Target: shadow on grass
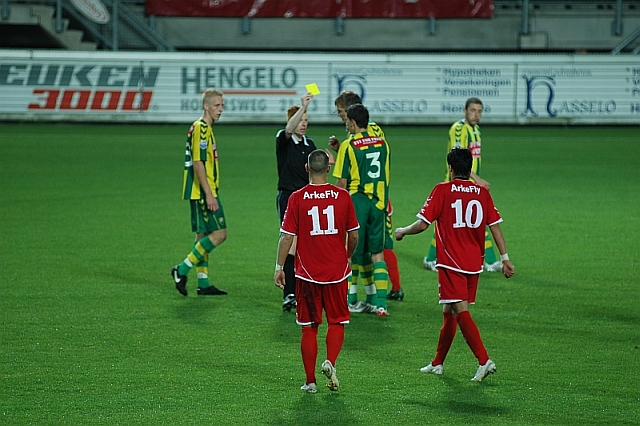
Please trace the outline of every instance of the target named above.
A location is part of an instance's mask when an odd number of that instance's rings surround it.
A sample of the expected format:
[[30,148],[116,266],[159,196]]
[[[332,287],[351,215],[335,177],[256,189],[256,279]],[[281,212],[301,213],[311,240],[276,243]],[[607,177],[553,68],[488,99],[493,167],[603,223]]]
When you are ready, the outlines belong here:
[[396,337],[393,332],[392,325],[389,318],[381,318],[373,314],[367,314],[357,313],[351,315],[350,323],[345,327],[345,336],[344,349],[368,352],[372,351],[377,353],[380,349],[380,345],[387,346],[396,341]]
[[295,310],[288,312],[283,312],[280,314],[274,314],[276,319],[272,322],[273,326],[273,337],[277,342],[286,343],[294,343],[298,344],[301,337],[301,327],[296,322]]
[[177,319],[183,323],[186,324],[201,326],[214,324],[215,313],[219,303],[224,296],[211,296],[185,297],[179,296],[182,297],[181,303],[175,306],[175,314]]
[[503,418],[511,414],[511,410],[494,402],[491,397],[486,394],[486,391],[491,391],[494,385],[487,381],[481,383],[471,382],[461,379],[442,377],[443,391],[439,393],[437,398],[431,397],[423,399],[407,399],[405,402],[410,405],[420,406],[425,408],[434,413],[444,416],[449,416],[453,415],[459,418],[468,416],[473,418],[473,423],[491,423],[495,421],[495,417],[499,416]]
[[354,415],[347,403],[345,398],[338,392],[331,392],[322,386],[315,395],[301,392],[298,400],[292,404],[290,409],[286,410],[275,410],[272,414],[272,419],[268,424],[281,425],[346,425],[359,424],[358,419]]
[[636,326],[640,321],[640,315],[634,315],[633,312],[620,312],[613,310],[603,310],[599,308],[582,308],[575,314],[577,315],[581,314],[585,322],[594,323],[603,326],[612,326],[616,327],[623,326]]

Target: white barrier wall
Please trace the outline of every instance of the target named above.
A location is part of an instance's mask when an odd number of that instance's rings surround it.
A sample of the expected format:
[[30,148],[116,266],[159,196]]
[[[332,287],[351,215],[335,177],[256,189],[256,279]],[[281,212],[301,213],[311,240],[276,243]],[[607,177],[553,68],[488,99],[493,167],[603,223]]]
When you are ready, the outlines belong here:
[[217,87],[225,92],[225,111],[220,122],[284,123],[286,107],[300,102],[306,84],[317,83],[321,93],[313,99],[309,112],[313,123],[338,123],[332,99],[342,90],[352,90],[360,94],[373,119],[382,124],[447,124],[460,118],[465,100],[472,95],[481,98],[486,106],[482,122],[513,124],[640,124],[640,59],[636,55],[497,55],[428,54],[216,53],[91,52],[12,50],[0,50],[0,120],[61,121],[190,122],[201,113],[200,92],[208,87]]

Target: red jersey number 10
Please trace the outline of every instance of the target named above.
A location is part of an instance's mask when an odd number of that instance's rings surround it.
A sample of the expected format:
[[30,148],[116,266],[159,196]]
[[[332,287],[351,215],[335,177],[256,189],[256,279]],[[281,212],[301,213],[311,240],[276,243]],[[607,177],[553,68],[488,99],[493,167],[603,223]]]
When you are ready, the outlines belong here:
[[453,228],[461,228],[468,227],[473,229],[480,227],[483,221],[483,211],[481,203],[477,200],[474,199],[469,201],[469,202],[464,210],[464,219],[463,216],[463,204],[461,199],[457,199],[451,206],[455,211],[456,220],[453,224]]

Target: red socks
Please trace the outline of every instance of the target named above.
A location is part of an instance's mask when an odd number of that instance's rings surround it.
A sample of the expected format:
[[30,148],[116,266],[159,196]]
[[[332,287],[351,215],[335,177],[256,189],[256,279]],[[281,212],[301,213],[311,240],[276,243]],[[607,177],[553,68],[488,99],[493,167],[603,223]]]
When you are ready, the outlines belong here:
[[344,338],[344,325],[340,324],[329,324],[326,337],[327,355],[327,359],[335,366],[337,358],[341,350],[343,344]]
[[301,346],[302,359],[306,375],[306,384],[316,383],[315,371],[318,348],[317,341],[318,327],[304,326],[302,327]]
[[[312,383],[316,383],[315,371],[318,349],[317,339],[318,327],[308,326],[302,326],[301,348],[302,358],[306,376],[306,384]],[[327,355],[327,359],[335,366],[337,358],[343,345],[344,339],[344,325],[340,324],[329,324],[326,337]]]
[[463,335],[468,345],[478,360],[479,365],[485,365],[489,358],[486,350],[484,346],[478,329],[469,312],[467,311],[463,311],[457,315],[457,321]]
[[458,324],[453,314],[448,312],[443,312],[443,324],[440,333],[435,357],[431,363],[434,366],[443,364],[453,341],[455,336]]
[[398,261],[394,251],[390,249],[385,249],[383,252],[384,256],[384,260],[387,266],[388,273],[389,279],[392,285],[392,291],[397,291],[401,289],[400,281],[400,277],[398,265]]

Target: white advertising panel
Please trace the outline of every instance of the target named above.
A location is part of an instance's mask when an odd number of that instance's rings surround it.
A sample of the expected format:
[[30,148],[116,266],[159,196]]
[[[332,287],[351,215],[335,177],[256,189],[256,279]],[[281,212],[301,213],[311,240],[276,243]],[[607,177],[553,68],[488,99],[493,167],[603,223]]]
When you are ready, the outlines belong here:
[[595,121],[600,123],[616,122],[628,116],[635,124],[640,124],[640,61],[636,60],[635,65],[631,62],[617,64],[604,61],[597,63],[572,63],[526,64],[518,67],[518,108],[516,112],[520,120],[529,122],[536,119],[544,119],[548,122],[555,120],[581,122]]
[[512,124],[608,124],[619,123],[640,124],[640,61],[633,56],[585,55],[481,55],[269,53],[168,53],[28,51],[0,50],[0,120],[159,122],[191,122],[201,111],[200,92],[208,87],[217,87],[225,92],[225,111],[221,122],[283,123],[287,107],[299,102],[307,84],[316,83],[321,93],[313,99],[309,112],[314,123],[337,123],[333,100],[341,90],[352,90],[360,94],[374,119],[381,124],[443,124],[459,119],[467,97],[479,97],[485,104],[484,122]]

